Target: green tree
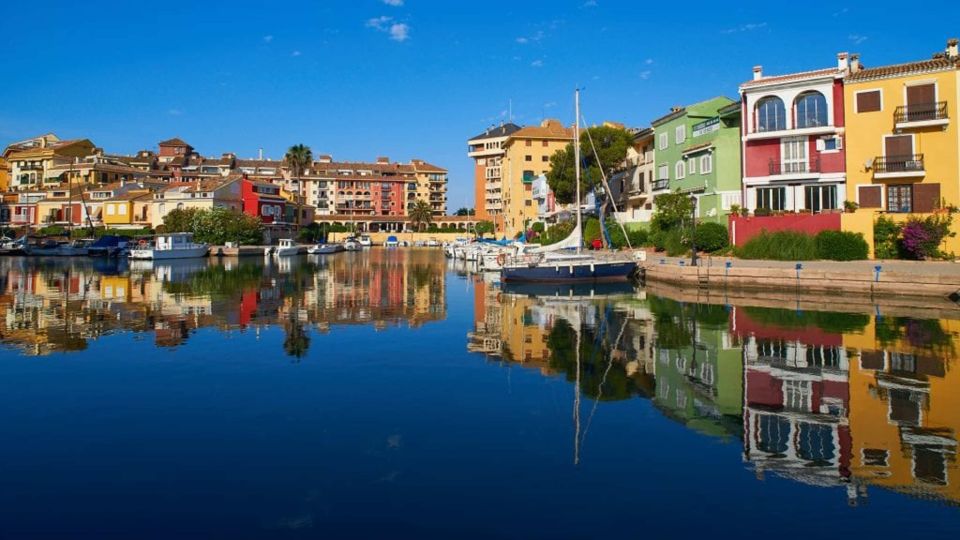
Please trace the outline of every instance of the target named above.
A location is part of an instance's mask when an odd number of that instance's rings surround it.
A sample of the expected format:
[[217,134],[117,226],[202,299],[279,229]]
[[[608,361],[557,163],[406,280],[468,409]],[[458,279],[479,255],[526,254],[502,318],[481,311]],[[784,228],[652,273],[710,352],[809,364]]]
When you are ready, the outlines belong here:
[[694,209],[694,203],[690,196],[682,193],[668,193],[657,196],[655,200],[656,209],[652,218],[651,225],[652,228],[659,231],[668,231],[680,227],[684,224],[688,225],[692,217]]
[[313,161],[312,150],[307,146],[302,144],[298,144],[290,147],[285,155],[284,160],[290,168],[297,183],[297,187],[298,191],[295,195],[295,202],[296,212],[295,223],[300,226],[301,208],[303,197],[303,190],[301,178],[304,169],[308,168]]
[[263,232],[263,226],[259,219],[243,213],[224,208],[215,208],[208,210],[199,210],[194,216],[192,222],[192,230],[196,239],[210,244],[221,245],[227,242],[235,242],[239,244],[258,244],[262,242]]
[[310,344],[310,339],[302,324],[295,319],[291,318],[285,326],[285,337],[283,347],[286,354],[297,359],[297,361],[307,355]]
[[471,216],[475,215],[475,210],[471,208],[461,207],[455,213],[456,216]]
[[486,234],[493,234],[495,231],[495,227],[493,222],[489,221],[481,221],[476,224],[475,229],[476,234],[482,239]]
[[409,216],[417,231],[419,231],[424,227],[429,226],[432,221],[433,215],[431,207],[426,201],[418,200],[410,211]]
[[[582,164],[581,179],[581,195],[584,195],[599,184],[602,178],[601,171],[608,172],[621,164],[633,142],[633,136],[624,129],[611,126],[595,126],[583,131],[580,137],[580,144]],[[550,169],[547,174],[547,182],[559,203],[566,204],[572,203],[576,197],[574,150],[572,143],[550,156]]]
[[163,219],[164,232],[172,233],[175,232],[194,232],[193,227],[194,219],[201,210],[197,208],[177,208],[168,213]]

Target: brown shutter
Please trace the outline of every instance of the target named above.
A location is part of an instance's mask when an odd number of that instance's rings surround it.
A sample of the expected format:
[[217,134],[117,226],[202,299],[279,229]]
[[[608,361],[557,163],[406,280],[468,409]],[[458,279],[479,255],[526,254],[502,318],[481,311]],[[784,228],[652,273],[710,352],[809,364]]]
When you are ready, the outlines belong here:
[[861,113],[866,112],[873,112],[881,110],[881,94],[879,90],[875,90],[877,91],[863,92],[856,94],[857,104],[857,112]]
[[903,158],[913,155],[912,136],[908,135],[901,135],[897,136],[890,136],[885,138],[885,155],[888,160],[892,158]]
[[879,370],[883,370],[885,365],[883,354],[881,351],[862,351],[860,361],[861,369]]
[[918,183],[913,185],[913,211],[920,213],[928,213],[934,211],[939,207],[940,199],[940,183]]
[[882,208],[881,185],[869,185],[867,186],[858,186],[858,192],[859,206],[862,208]]
[[923,85],[907,86],[907,102],[908,106],[919,105],[928,105],[934,103],[935,99],[935,84],[925,84]]

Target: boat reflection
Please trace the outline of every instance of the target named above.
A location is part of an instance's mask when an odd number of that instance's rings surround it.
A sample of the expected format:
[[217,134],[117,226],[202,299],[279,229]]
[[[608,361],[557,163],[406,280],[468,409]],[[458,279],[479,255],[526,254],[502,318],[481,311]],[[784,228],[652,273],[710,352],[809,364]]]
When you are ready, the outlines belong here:
[[960,504],[960,468],[957,463],[957,442],[960,429],[960,378],[955,362],[960,335],[959,318],[922,319],[923,313],[896,311],[891,315],[790,310],[769,307],[683,302],[653,295],[605,296],[582,291],[577,302],[564,302],[566,295],[537,290],[514,294],[480,281],[476,282],[474,329],[467,336],[467,349],[501,361],[539,370],[544,376],[561,376],[578,387],[577,393],[597,402],[638,398],[650,400],[663,415],[699,433],[729,441],[742,441],[744,458],[760,480],[770,473],[804,484],[842,489],[850,506],[866,503],[871,485],[951,504]]

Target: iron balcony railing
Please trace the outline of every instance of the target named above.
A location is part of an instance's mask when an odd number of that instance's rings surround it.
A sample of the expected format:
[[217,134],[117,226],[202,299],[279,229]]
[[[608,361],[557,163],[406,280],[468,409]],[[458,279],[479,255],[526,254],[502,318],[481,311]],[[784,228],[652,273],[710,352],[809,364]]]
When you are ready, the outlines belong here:
[[794,174],[817,173],[821,172],[819,158],[815,157],[805,162],[786,162],[786,163],[770,160],[769,165],[769,175],[773,176],[777,175]]
[[880,156],[875,158],[873,165],[874,173],[920,172],[924,171],[924,154],[912,154],[914,155],[896,156]]
[[669,179],[659,179],[654,182],[651,190],[656,191],[669,189]]
[[904,123],[943,120],[948,119],[947,102],[939,102],[935,103],[919,104],[898,106],[895,110],[894,115],[895,123]]

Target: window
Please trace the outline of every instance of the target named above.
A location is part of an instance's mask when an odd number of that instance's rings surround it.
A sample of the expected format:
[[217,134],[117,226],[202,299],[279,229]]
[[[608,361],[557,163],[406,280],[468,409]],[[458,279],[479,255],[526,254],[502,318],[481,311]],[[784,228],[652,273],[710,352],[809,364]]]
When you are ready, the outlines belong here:
[[544,155],[541,157],[541,161],[544,162],[549,162],[549,157],[550,156]]
[[542,141],[542,147],[548,147],[549,142],[547,140],[543,140],[545,141]]
[[682,125],[675,128],[675,143],[680,144],[685,141],[686,129],[686,125]]
[[532,140],[526,140],[525,142],[525,146],[529,147],[532,146]]
[[757,188],[757,208],[762,208],[777,211],[782,211],[785,207],[785,199],[786,191],[785,187],[775,187],[771,188]]
[[708,174],[712,172],[712,154],[708,154],[700,157],[700,170],[701,174]]
[[856,93],[856,113],[876,112],[882,110],[882,95],[880,90],[873,90]]
[[826,126],[828,125],[828,115],[826,98],[821,93],[814,91],[802,93],[796,100],[796,112],[797,128],[808,128]]
[[664,164],[659,166],[658,171],[657,180],[665,180],[669,178],[669,165]]
[[822,152],[835,152],[842,149],[842,139],[838,136],[826,136],[828,137],[823,137],[817,140],[817,149]]
[[805,186],[806,209],[816,213],[828,209],[837,209],[837,188],[835,185],[823,186],[814,186]]
[[757,132],[777,131],[786,129],[785,122],[785,106],[780,98],[773,96],[769,96],[758,101],[756,108],[757,123],[756,128]]
[[887,212],[908,213],[912,211],[912,185],[893,185],[887,186]]
[[685,165],[683,161],[678,161],[675,165],[675,178],[679,180],[685,178]]
[[687,165],[688,173],[692,175],[696,173],[696,158],[692,158],[688,160]]
[[658,149],[663,150],[667,149],[668,145],[668,135],[667,133],[663,133],[659,135],[659,142]]
[[117,205],[117,213],[120,215],[126,215],[127,213],[127,209],[126,204],[121,204]]
[[532,160],[532,155],[526,155],[525,157],[525,161],[527,162],[531,162]]
[[[107,207],[107,215],[114,215],[115,213],[114,205],[112,204],[106,205]],[[19,213],[19,209],[18,207],[18,211]]]
[[799,173],[807,172],[807,139],[803,137],[782,138],[782,174]]

